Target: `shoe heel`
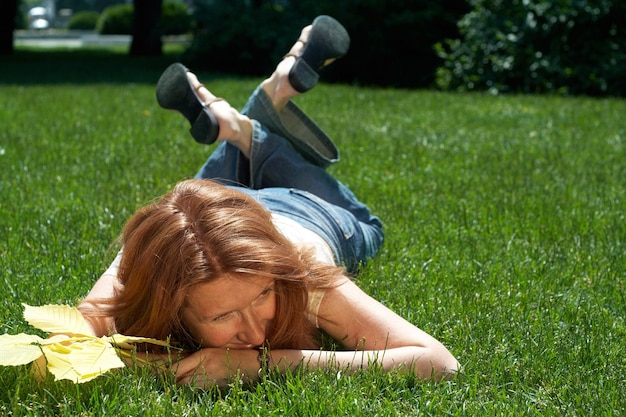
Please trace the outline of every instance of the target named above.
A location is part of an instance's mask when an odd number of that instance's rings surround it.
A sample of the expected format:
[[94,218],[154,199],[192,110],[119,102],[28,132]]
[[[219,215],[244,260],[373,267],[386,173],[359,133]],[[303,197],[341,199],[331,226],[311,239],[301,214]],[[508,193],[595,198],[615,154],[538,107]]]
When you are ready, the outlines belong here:
[[289,73],[289,81],[292,87],[297,91],[301,93],[305,92],[313,88],[317,83],[319,79],[319,75],[316,70],[310,67],[305,60],[300,57],[297,59]]
[[346,54],[350,45],[350,38],[345,28],[336,20],[330,16],[322,15],[316,18],[313,22],[311,31],[302,53],[296,60],[289,74],[289,80],[293,88],[297,91],[301,93],[305,92],[313,88],[319,80],[319,76],[318,72],[330,63]]
[[190,128],[190,132],[195,141],[199,143],[209,145],[215,142],[219,133],[219,124],[213,113],[208,108],[204,107]]

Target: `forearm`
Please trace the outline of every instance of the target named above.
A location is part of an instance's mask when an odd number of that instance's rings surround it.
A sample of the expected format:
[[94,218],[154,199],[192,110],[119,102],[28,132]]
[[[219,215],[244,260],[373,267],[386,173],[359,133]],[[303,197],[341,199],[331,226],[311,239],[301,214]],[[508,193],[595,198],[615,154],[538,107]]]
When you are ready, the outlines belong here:
[[433,356],[433,350],[417,347],[400,347],[386,350],[352,351],[303,350],[272,350],[267,352],[247,350],[203,349],[173,364],[177,382],[183,384],[189,384],[207,387],[213,385],[225,385],[237,375],[250,382],[257,382],[264,371],[286,372],[302,366],[310,370],[323,369],[339,369],[347,372],[377,366],[386,371],[394,369],[404,369],[423,379],[441,379],[452,375],[459,365],[454,361],[444,370]]
[[[394,369],[403,369],[413,373],[421,379],[428,379],[433,378],[437,380],[451,377],[458,370],[459,366],[455,359],[451,360],[448,352],[435,352],[431,349],[411,346],[381,350],[349,351],[303,350],[278,350],[272,351],[268,362],[271,367],[283,372],[289,369],[293,370],[299,366],[304,366],[311,370],[320,369],[335,368],[350,371],[369,368],[371,366],[376,366],[386,371]],[[448,362],[442,364],[442,358]]]

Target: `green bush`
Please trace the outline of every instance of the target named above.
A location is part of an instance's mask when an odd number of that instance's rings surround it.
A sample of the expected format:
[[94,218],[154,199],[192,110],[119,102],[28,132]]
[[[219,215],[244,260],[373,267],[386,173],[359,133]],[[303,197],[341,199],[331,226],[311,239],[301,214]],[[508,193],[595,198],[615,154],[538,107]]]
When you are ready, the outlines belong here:
[[98,22],[99,17],[99,13],[94,11],[82,11],[76,13],[72,15],[67,24],[67,29],[72,30],[94,30]]
[[400,87],[428,87],[434,85],[436,69],[443,63],[432,48],[435,43],[444,39],[458,36],[457,22],[469,9],[465,0],[398,0],[390,1],[368,0],[345,0],[346,9],[338,11],[338,16],[351,33],[352,45],[349,57],[339,68],[342,72],[342,78],[363,84],[373,84]]
[[197,28],[187,59],[211,69],[242,74],[263,75],[272,70],[278,61],[289,49],[299,34],[302,27],[310,23],[318,14],[327,14],[339,19],[351,35],[351,46],[348,56],[329,67],[323,79],[354,83],[411,87],[428,86],[434,84],[436,68],[442,64],[432,47],[435,42],[458,35],[456,22],[469,8],[464,0],[396,0],[392,2],[381,0],[303,0],[291,2],[277,1],[266,1],[256,6],[245,0],[196,0],[195,5],[195,17]]
[[[132,34],[133,29],[134,7],[132,4],[123,4],[109,7],[104,10],[101,15],[97,25],[97,31],[101,34]],[[167,1],[163,3],[160,31],[164,35],[171,35],[184,34],[190,32],[192,27],[192,20],[187,6],[183,3]]]
[[593,2],[582,0],[514,0],[505,2],[500,0],[470,0],[474,9],[459,21],[461,39],[448,40],[436,46],[439,54],[445,64],[438,70],[437,83],[441,88],[463,90],[488,90],[495,93],[504,92],[546,93],[603,95],[626,95],[626,85],[623,81],[623,75],[626,71],[626,34],[623,24],[623,17],[626,12],[626,3],[621,1],[601,0]]
[[176,35],[189,33],[192,29],[192,19],[188,7],[183,3],[169,1],[163,4],[161,22],[161,33],[164,35]]
[[99,34],[125,34],[129,35],[132,34],[134,10],[133,4],[122,4],[109,7],[103,10],[97,23],[96,29]]
[[196,67],[203,66],[212,70],[247,75],[256,75],[267,74],[273,67],[278,59],[288,51],[286,39],[293,42],[294,27],[293,20],[289,18],[289,13],[283,7],[266,2],[259,7],[250,6],[246,0],[200,0],[195,3],[195,20],[197,25],[192,44],[186,55],[186,60],[193,62]]

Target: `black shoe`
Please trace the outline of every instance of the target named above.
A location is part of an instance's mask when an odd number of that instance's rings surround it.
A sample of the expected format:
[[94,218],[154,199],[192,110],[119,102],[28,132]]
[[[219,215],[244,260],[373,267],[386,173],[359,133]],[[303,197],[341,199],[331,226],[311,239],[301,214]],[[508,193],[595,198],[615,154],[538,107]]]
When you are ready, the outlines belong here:
[[156,91],[157,100],[160,106],[166,109],[178,110],[191,124],[190,132],[192,136],[197,142],[205,144],[211,144],[215,142],[219,133],[219,125],[215,116],[209,108],[210,103],[204,103],[191,85],[187,77],[187,68],[178,62],[169,66],[162,74],[157,84]]
[[336,20],[330,16],[320,15],[313,21],[311,30],[307,41],[301,55],[296,57],[296,61],[289,73],[289,80],[293,88],[299,92],[306,92],[315,86],[319,78],[318,72],[333,61],[345,55],[349,48],[350,42],[350,38],[345,28]]

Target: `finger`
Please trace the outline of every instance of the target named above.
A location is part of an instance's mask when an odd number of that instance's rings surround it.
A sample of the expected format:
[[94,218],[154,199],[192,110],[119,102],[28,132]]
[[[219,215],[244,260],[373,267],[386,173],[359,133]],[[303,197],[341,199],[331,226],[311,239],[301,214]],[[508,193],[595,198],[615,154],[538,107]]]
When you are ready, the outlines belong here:
[[187,379],[194,375],[199,368],[203,367],[204,364],[207,358],[202,352],[203,351],[198,351],[184,358],[179,361],[172,367],[175,373],[177,382],[180,380]]

